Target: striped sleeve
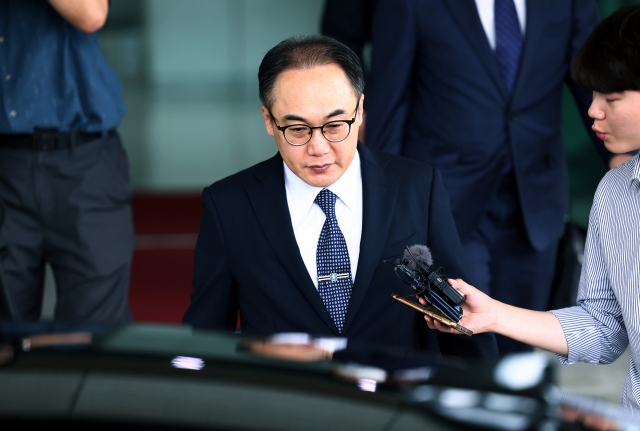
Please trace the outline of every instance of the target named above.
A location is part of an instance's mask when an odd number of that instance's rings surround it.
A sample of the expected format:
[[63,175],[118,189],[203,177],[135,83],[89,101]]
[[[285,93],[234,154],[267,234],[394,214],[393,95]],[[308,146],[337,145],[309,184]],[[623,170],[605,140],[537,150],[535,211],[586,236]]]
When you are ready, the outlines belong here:
[[[611,286],[611,275],[608,268],[608,261],[603,249],[606,241],[602,237],[602,217],[616,217],[615,211],[607,210],[610,197],[602,183],[596,195],[589,220],[589,228],[586,243],[578,297],[578,306],[552,311],[559,321],[565,334],[568,346],[568,356],[559,355],[560,362],[567,364],[572,364],[579,361],[595,364],[604,364],[613,362],[623,353],[628,344],[628,338],[622,315],[621,307]],[[604,211],[600,210],[604,205]]]

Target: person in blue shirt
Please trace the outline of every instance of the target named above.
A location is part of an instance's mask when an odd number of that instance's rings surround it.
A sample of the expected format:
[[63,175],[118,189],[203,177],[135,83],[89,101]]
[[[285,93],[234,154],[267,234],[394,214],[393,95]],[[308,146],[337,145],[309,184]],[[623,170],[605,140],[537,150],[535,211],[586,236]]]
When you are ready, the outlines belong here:
[[[640,414],[640,294],[640,228],[640,160],[638,155],[604,175],[596,192],[590,216],[577,306],[548,312],[535,311],[514,307],[493,299],[461,280],[451,280],[453,286],[465,294],[464,316],[460,323],[476,333],[493,332],[556,353],[562,363],[571,364],[579,361],[595,364],[612,363],[630,346],[631,359],[622,399],[623,407]],[[609,151],[620,154],[640,149],[640,4],[623,8],[599,24],[576,56],[572,65],[573,75],[577,83],[593,91],[593,100],[588,112],[593,121],[593,129]],[[427,319],[429,327],[451,332],[437,322]]]
[[132,319],[127,299],[129,275],[134,241],[131,211],[131,191],[127,159],[116,129],[125,111],[119,80],[101,55],[97,31],[104,25],[109,9],[109,0],[0,0],[0,201],[4,206],[5,219],[0,232],[6,243],[6,250],[1,257],[4,268],[8,295],[19,320],[36,320],[40,318],[45,261],[50,263],[56,280],[57,298],[54,320],[70,322],[126,323]]

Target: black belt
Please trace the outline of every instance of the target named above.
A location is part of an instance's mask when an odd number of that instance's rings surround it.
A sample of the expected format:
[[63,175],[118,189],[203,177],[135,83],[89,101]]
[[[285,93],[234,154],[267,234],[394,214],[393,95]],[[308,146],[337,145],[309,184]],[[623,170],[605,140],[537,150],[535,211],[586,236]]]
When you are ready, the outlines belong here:
[[[102,136],[102,132],[94,133],[70,132],[48,131],[37,131],[33,134],[0,134],[0,147],[4,147],[20,149],[28,149],[36,151],[44,151],[66,149],[89,142]],[[111,129],[108,134],[115,133]]]

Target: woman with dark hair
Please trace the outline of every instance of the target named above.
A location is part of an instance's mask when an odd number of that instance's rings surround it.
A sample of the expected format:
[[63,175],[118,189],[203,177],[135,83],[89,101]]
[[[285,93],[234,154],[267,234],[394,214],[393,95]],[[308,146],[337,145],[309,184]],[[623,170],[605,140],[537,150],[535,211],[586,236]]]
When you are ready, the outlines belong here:
[[[532,311],[511,306],[495,300],[461,280],[450,280],[452,285],[468,297],[463,305],[464,316],[460,323],[476,333],[494,332],[557,354],[562,363],[586,362],[596,364],[613,363],[630,345],[631,359],[622,400],[624,407],[634,412],[640,412],[640,162],[637,155],[604,175],[597,189],[591,211],[577,306],[548,312]],[[574,59],[572,73],[577,83],[593,91],[593,101],[588,112],[594,120],[593,129],[610,151],[620,154],[640,149],[640,4],[621,9],[599,24]],[[427,317],[428,326],[445,332],[455,331]]]

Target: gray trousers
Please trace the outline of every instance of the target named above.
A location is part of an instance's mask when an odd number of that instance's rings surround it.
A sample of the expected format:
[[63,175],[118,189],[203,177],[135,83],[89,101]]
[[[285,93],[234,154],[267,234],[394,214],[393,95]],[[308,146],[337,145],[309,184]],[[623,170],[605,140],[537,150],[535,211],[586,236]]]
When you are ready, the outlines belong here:
[[128,288],[134,241],[131,207],[132,193],[129,178],[129,166],[119,135],[114,132],[70,149],[39,151],[0,147],[0,197],[4,204],[5,218],[0,233],[6,243],[6,252],[2,259],[8,292],[19,320],[38,320],[41,313],[45,261],[50,263],[55,277],[57,299],[54,317],[56,321],[78,323],[92,322],[117,324],[132,321],[128,300]]

